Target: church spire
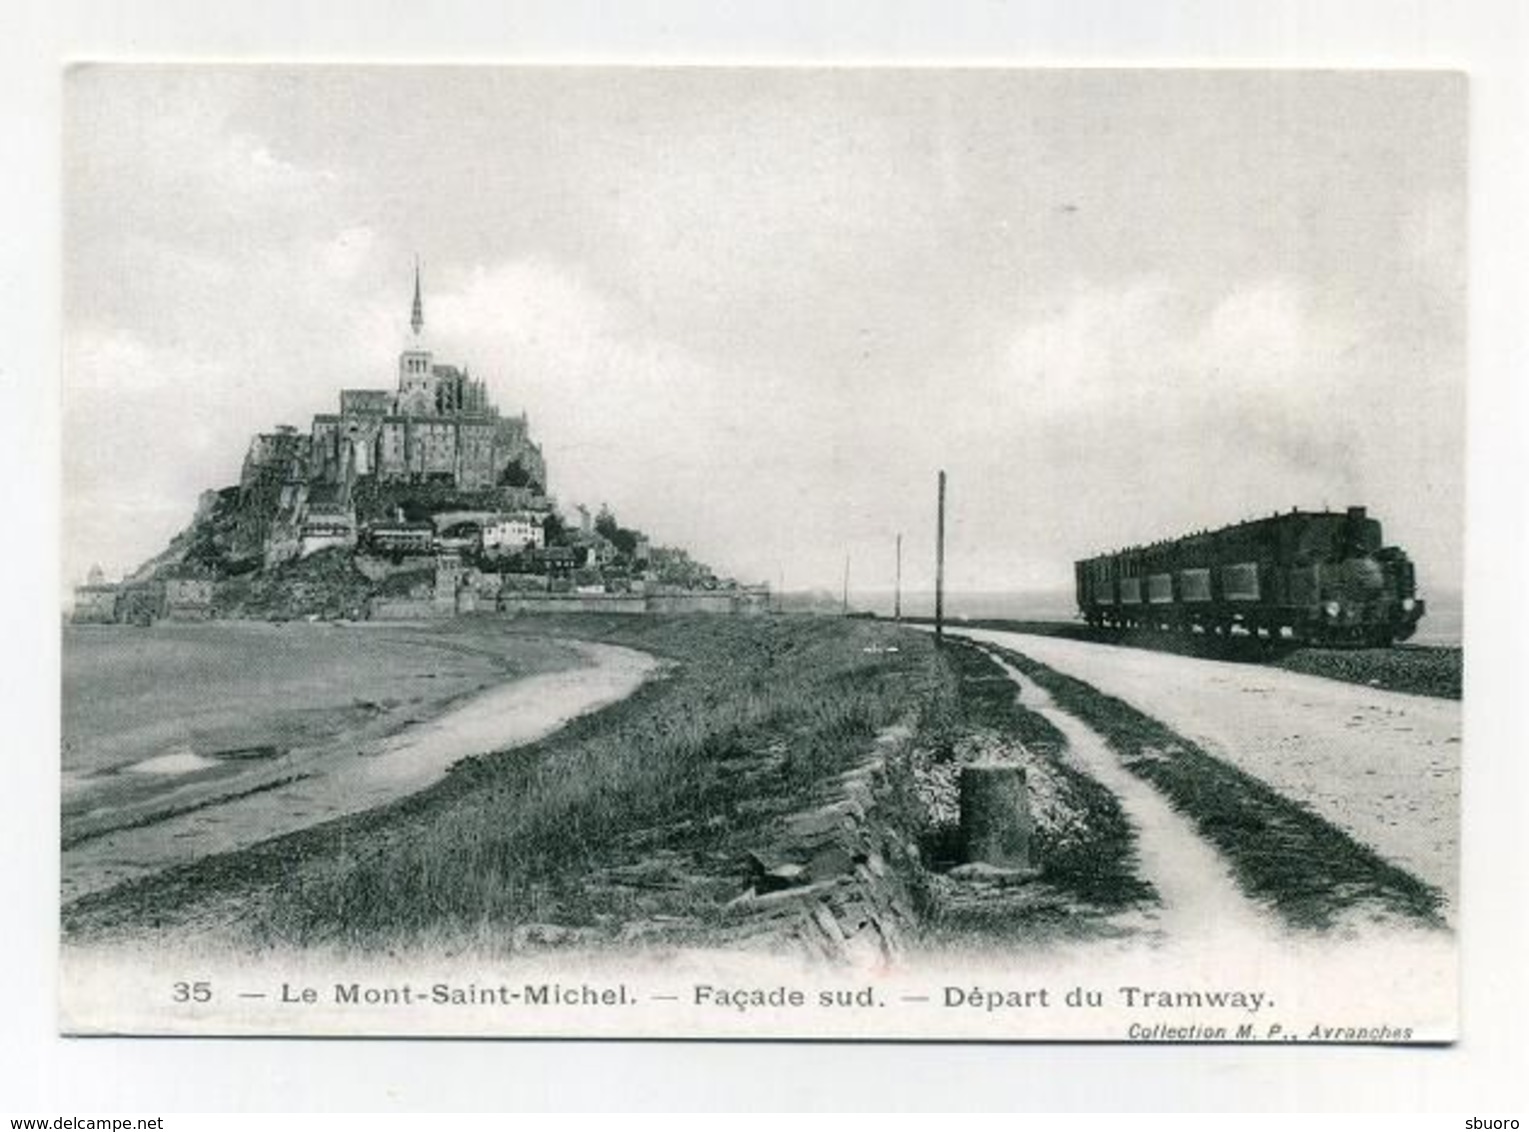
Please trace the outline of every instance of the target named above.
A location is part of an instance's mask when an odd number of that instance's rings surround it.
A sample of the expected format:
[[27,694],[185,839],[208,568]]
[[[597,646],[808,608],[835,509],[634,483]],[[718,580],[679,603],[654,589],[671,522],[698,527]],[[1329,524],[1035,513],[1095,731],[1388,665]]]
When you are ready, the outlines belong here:
[[422,303],[419,260],[416,255],[415,271],[414,292],[411,319],[411,326],[415,335],[419,335],[423,327],[424,321]]

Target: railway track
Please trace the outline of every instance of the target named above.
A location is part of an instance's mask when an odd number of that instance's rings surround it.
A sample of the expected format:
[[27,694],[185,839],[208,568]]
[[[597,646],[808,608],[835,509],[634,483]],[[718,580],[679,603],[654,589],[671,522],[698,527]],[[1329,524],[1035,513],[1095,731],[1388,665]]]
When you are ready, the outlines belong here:
[[1461,699],[1463,675],[1463,650],[1457,647],[1411,644],[1364,648],[1321,647],[1242,635],[1228,637],[1138,629],[1101,628],[1075,622],[974,619],[948,623],[951,628],[1000,630],[1193,657],[1209,660],[1260,665],[1399,692],[1449,699]]

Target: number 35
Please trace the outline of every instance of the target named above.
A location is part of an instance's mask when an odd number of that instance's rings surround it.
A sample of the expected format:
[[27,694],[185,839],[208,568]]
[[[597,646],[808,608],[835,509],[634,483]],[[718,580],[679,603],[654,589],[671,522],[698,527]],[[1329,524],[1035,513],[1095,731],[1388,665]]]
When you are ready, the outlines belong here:
[[211,983],[199,981],[194,983],[180,982],[175,983],[173,989],[173,1001],[180,1003],[190,1002],[205,1003],[210,1001],[212,997]]

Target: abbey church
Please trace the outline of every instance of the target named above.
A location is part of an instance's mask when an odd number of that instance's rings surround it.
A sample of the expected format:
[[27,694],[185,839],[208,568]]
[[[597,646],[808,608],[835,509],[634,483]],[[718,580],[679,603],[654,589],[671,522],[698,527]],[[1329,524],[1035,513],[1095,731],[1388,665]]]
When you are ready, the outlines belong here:
[[503,416],[491,401],[484,383],[470,376],[466,368],[438,362],[426,339],[420,273],[416,264],[409,336],[399,356],[396,389],[345,389],[340,392],[338,413],[315,414],[307,436],[286,425],[254,437],[244,463],[240,483],[241,511],[259,520],[241,538],[246,553],[257,553],[269,564],[331,545],[355,545],[359,525],[379,515],[357,514],[357,503],[407,495],[409,487],[475,493],[480,503],[520,511],[546,506],[546,466],[540,449],[530,438],[526,415]]
[[471,378],[465,368],[437,363],[424,337],[424,311],[417,267],[411,321],[412,336],[399,356],[397,389],[350,389],[341,391],[339,413],[314,416],[309,460],[312,478],[325,482],[347,482],[357,476],[375,475],[384,480],[438,480],[469,489],[493,486],[509,473],[522,487],[531,481],[544,486],[546,479],[540,451],[528,438],[526,417],[502,417],[490,401],[483,382]]

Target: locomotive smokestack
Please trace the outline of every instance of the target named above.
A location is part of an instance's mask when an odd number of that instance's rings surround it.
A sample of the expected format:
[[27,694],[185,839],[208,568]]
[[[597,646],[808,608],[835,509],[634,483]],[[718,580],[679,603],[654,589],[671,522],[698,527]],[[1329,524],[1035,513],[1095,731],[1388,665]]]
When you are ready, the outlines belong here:
[[1366,507],[1362,506],[1350,506],[1347,510],[1347,516],[1350,521],[1357,522],[1365,520],[1367,513]]

